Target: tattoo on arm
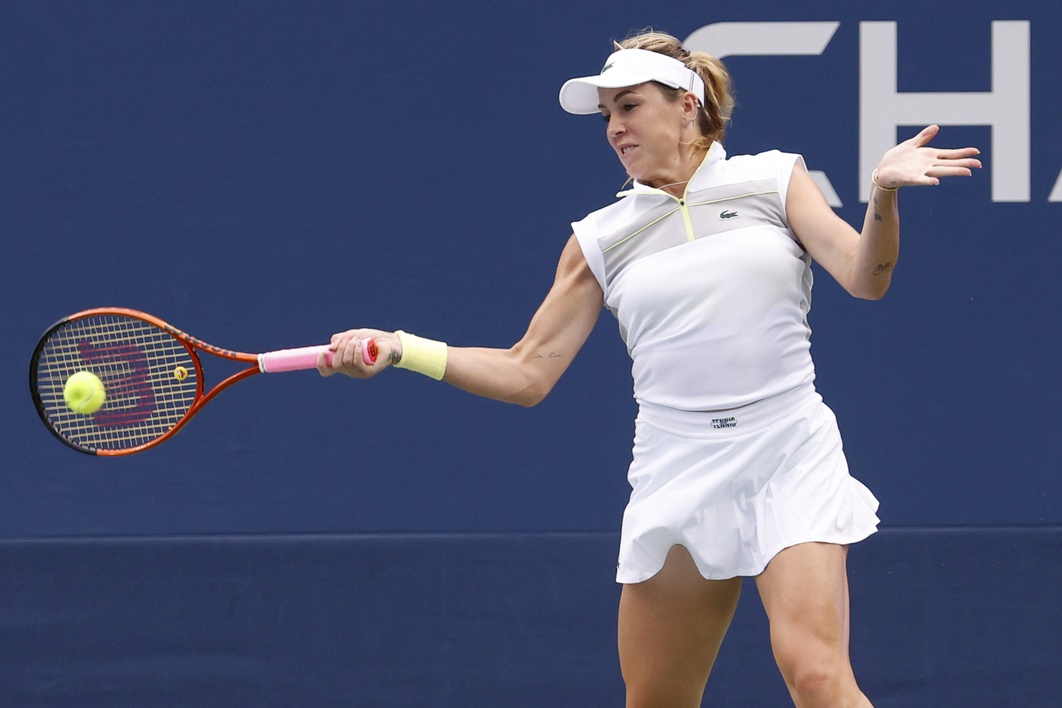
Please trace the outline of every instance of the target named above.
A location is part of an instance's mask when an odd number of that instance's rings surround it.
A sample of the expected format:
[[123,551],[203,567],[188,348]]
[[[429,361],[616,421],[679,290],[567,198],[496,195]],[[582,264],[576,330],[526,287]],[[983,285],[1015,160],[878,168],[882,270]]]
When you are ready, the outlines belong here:
[[559,353],[551,352],[547,355],[537,354],[532,358],[538,359],[547,358],[560,358],[561,356]]
[[872,202],[873,204],[873,214],[874,220],[879,222],[883,220],[878,207],[878,199],[876,195],[875,195]]
[[885,263],[877,265],[873,271],[873,275],[877,276],[886,273],[891,272],[893,268],[893,264],[890,262]]

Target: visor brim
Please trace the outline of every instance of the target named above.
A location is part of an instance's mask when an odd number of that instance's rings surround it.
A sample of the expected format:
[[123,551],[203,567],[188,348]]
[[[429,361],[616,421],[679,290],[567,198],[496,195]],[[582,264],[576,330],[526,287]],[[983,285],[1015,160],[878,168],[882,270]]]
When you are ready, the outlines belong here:
[[620,88],[632,86],[659,80],[642,73],[625,71],[613,69],[604,74],[573,79],[566,82],[561,88],[559,98],[562,108],[567,112],[578,115],[585,115],[597,113],[600,109],[599,88]]

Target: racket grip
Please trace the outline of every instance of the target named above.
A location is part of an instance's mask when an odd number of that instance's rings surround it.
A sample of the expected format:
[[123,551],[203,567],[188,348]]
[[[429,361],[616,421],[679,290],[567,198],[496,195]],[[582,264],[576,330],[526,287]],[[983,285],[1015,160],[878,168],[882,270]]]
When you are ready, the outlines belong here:
[[[329,345],[317,345],[305,347],[280,350],[258,354],[259,371],[266,373],[278,373],[301,370],[316,369],[319,354],[325,353],[327,363],[331,367],[333,356],[333,352],[329,350]],[[362,357],[365,365],[372,365],[376,361],[378,354],[378,349],[374,339],[367,339],[362,342]]]

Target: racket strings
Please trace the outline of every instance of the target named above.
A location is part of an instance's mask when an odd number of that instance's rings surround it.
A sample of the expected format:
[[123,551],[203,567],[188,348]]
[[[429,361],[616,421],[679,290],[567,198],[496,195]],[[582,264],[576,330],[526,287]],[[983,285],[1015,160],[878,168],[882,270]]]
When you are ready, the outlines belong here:
[[[38,350],[36,366],[36,391],[41,410],[55,431],[73,444],[95,450],[122,450],[146,444],[164,435],[180,422],[194,404],[199,390],[198,371],[193,355],[180,341],[154,324],[125,315],[95,315],[62,323],[44,340]],[[79,371],[90,371],[102,380],[106,393],[104,405],[93,414],[77,414],[66,405],[62,391],[69,377]]]

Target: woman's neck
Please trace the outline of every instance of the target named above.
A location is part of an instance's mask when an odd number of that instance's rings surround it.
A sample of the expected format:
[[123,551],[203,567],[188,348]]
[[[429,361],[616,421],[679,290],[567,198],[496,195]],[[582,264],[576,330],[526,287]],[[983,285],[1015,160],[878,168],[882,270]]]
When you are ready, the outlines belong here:
[[654,188],[667,192],[676,197],[683,197],[687,185],[689,181],[688,179],[682,181],[674,182],[657,186]]
[[667,192],[672,195],[679,198],[683,197],[687,185],[702,163],[706,154],[703,149],[689,152],[686,162],[681,168],[648,183],[651,187]]

